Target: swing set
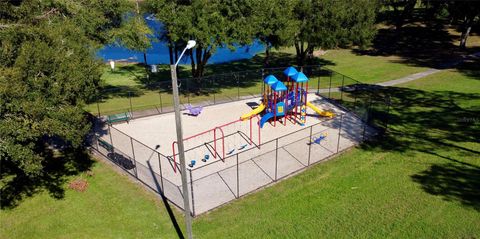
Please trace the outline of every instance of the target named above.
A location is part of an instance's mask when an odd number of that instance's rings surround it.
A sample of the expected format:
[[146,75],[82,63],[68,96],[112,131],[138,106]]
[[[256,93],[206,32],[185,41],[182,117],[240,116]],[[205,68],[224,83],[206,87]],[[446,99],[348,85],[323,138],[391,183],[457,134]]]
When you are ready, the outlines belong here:
[[[230,122],[199,133],[185,138],[184,137],[183,141],[189,141],[200,138],[202,142],[200,145],[204,145],[206,146],[213,142],[213,152],[210,152],[205,153],[201,161],[206,163],[210,158],[210,153],[211,153],[214,159],[218,158],[224,162],[225,157],[233,154],[236,150],[240,151],[246,148],[250,145],[254,145],[257,147],[260,147],[261,141],[261,137],[259,124],[260,118],[258,115],[254,115],[246,119],[241,119]],[[226,151],[225,146],[225,138],[229,136],[224,133],[226,127],[233,126],[240,124],[248,120],[249,135],[245,135],[247,143],[241,145],[237,147],[237,145],[229,145]],[[172,142],[172,149],[174,165],[173,169],[176,174],[178,166],[176,160],[176,149],[177,141]],[[254,140],[253,129],[253,122],[256,118],[256,123],[258,130],[258,144],[255,145]],[[196,160],[191,160],[188,166],[193,168],[196,164]],[[245,134],[237,129],[233,134]],[[213,139],[209,140],[210,136],[213,132]],[[219,144],[217,148],[217,141],[219,141]],[[207,137],[207,139],[203,138]]]

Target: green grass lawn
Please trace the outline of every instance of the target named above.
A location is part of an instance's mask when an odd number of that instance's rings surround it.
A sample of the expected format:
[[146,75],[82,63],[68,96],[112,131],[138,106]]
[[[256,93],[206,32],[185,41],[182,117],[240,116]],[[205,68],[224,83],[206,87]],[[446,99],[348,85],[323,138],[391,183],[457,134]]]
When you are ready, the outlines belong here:
[[[480,155],[478,137],[480,133],[480,71],[474,67],[477,62],[464,69],[447,70],[401,86],[382,89],[392,95],[394,106],[391,111],[389,134],[378,141],[363,145],[327,162],[314,166],[302,173],[256,193],[244,197],[194,220],[194,234],[196,238],[411,238],[480,238]],[[93,167],[94,177],[80,176],[90,181],[89,189],[83,193],[67,190],[63,199],[53,199],[45,192],[23,200],[17,208],[2,210],[0,217],[2,238],[176,238],[176,232],[163,203],[154,196],[100,162]],[[174,209],[174,214],[179,225],[183,228],[183,217]]]
[[379,142],[365,145],[326,163],[318,165],[300,175],[215,211],[196,220],[195,231],[204,238],[223,237],[249,238],[253,237],[326,238],[478,238],[480,234],[480,155],[478,138],[480,127],[478,116],[480,111],[480,72],[449,70],[404,85],[400,88],[389,88],[396,106],[392,111],[390,134]]
[[[141,238],[175,238],[177,234],[168,214],[167,210],[162,201],[143,189],[137,184],[130,181],[126,176],[120,175],[111,169],[112,166],[97,161],[92,168],[93,176],[81,175],[69,177],[68,180],[79,178],[86,179],[89,184],[86,192],[79,192],[69,189],[64,185],[66,191],[63,199],[54,199],[45,191],[25,200],[20,205],[13,209],[2,210],[0,217],[0,238]],[[177,210],[173,209],[174,214],[181,219]]]
[[364,83],[374,83],[383,82],[400,78],[412,74],[424,71],[428,69],[427,67],[414,66],[401,63],[400,57],[392,56],[378,56],[360,55],[348,50],[330,50],[321,58],[334,63],[334,65],[327,67],[333,70],[353,78]]

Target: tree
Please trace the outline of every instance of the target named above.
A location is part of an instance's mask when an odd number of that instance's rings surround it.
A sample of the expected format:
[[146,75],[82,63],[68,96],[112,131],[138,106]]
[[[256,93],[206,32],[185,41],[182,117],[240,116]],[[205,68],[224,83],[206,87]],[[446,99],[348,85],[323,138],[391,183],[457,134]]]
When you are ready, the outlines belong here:
[[298,20],[300,25],[295,34],[295,38],[294,45],[296,50],[297,64],[301,66],[305,64],[307,57],[312,57],[314,49],[320,48],[324,49],[328,49],[340,46],[358,45],[361,47],[365,47],[369,45],[375,34],[376,30],[374,25],[377,8],[376,2],[368,0],[348,1],[324,0],[325,1],[315,0],[299,0],[295,8],[295,19]]
[[233,50],[237,44],[243,45],[251,43],[256,28],[251,24],[252,7],[250,1],[218,0],[168,1],[170,0],[154,1],[150,2],[151,9],[159,20],[164,24],[166,39],[175,46],[180,46],[179,49],[183,49],[183,45],[188,39],[193,39],[197,41],[196,47],[189,52],[192,69],[192,76],[197,78],[203,76],[204,72],[204,68],[210,58],[217,48],[225,46]]
[[[128,1],[106,0],[76,1],[72,0],[58,1],[42,1],[26,0],[2,2],[2,10],[7,9],[8,14],[1,13],[0,26],[0,156],[2,167],[2,193],[14,181],[20,178],[34,178],[42,175],[46,166],[44,162],[53,155],[67,151],[83,150],[85,136],[91,128],[82,108],[83,104],[92,99],[101,83],[100,81],[103,65],[95,56],[96,49],[110,40],[111,32],[121,25],[124,14],[129,8]],[[58,147],[51,143],[53,139],[62,142],[62,147]]]
[[462,48],[466,48],[466,43],[472,27],[475,23],[477,18],[480,18],[480,1],[448,1],[448,9],[452,17],[460,20],[461,24],[461,33],[460,42],[459,46]]
[[383,3],[385,6],[389,8],[389,7],[393,8],[393,12],[394,24],[396,28],[396,30],[400,30],[403,25],[405,24],[405,20],[410,17],[411,17],[414,9],[417,2],[417,0],[384,0]]
[[121,26],[117,31],[113,32],[114,36],[112,36],[116,43],[121,45],[129,49],[142,52],[144,59],[144,64],[147,69],[148,65],[146,54],[146,52],[151,46],[151,36],[153,32],[146,24],[142,16],[141,16],[137,0],[136,3],[136,14],[129,14],[123,22]]
[[252,23],[257,27],[256,38],[265,44],[265,56],[264,65],[266,68],[269,64],[270,50],[272,48],[278,48],[284,46],[293,45],[294,38],[296,30],[299,27],[298,22],[294,17],[294,9],[296,1],[292,0],[280,0],[276,1],[268,0],[253,1],[253,10],[254,10]]

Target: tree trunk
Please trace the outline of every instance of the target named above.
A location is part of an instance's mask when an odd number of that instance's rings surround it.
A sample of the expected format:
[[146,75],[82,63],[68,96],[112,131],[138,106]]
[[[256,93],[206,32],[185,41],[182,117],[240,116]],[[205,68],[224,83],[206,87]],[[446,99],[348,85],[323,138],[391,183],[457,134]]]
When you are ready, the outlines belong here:
[[[211,56],[211,54],[210,50],[202,48],[203,47],[196,47],[195,52],[195,53],[190,54],[191,63],[192,69],[192,77],[196,78],[197,81],[204,75],[204,69],[206,65],[206,64]],[[200,82],[196,82],[199,83],[201,83]]]
[[418,0],[408,0],[404,6],[403,10],[401,11],[400,11],[394,7],[394,11],[398,13],[394,15],[398,16],[397,17],[395,24],[396,30],[400,30],[403,26],[405,23],[406,18],[412,17],[411,16],[412,14],[417,1]]
[[173,65],[175,63],[174,60],[173,55],[173,51],[172,42],[170,42],[168,47],[169,49],[170,65]]
[[313,54],[314,48],[313,46],[309,44],[306,50],[307,56],[307,63],[309,64],[313,64],[313,58],[314,60]]
[[302,42],[298,41],[295,43],[296,53],[297,65],[300,66],[304,66],[306,58],[307,49],[304,49],[304,43]]
[[264,68],[265,66],[265,68],[269,66],[270,51],[270,47],[267,43],[265,51]]
[[466,47],[466,45],[467,39],[470,33],[473,21],[473,18],[467,16],[465,20],[463,25],[461,37],[460,44],[460,48],[465,49]]
[[149,65],[148,64],[147,59],[146,52],[143,52],[144,62],[145,66]]

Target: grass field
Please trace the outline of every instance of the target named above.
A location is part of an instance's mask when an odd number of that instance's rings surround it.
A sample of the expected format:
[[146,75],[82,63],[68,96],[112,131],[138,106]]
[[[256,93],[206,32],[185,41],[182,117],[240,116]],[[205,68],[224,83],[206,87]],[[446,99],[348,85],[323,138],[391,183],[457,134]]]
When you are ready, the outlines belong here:
[[[480,238],[480,155],[478,137],[480,133],[480,74],[477,61],[457,70],[447,70],[401,86],[383,89],[391,94],[394,105],[390,119],[389,134],[380,140],[352,150],[330,161],[317,165],[298,175],[195,219],[194,232],[196,238],[416,238]],[[101,163],[96,163],[93,168],[94,176],[73,176],[86,178],[90,184],[87,192],[81,193],[68,190],[62,200],[53,199],[46,193],[38,194],[24,200],[18,207],[1,211],[1,238],[176,238],[176,231],[164,204],[154,196]],[[183,228],[183,218],[174,208],[175,222]]]
[[[17,207],[11,210],[2,210],[0,218],[0,238],[160,238],[175,238],[177,234],[175,228],[171,222],[163,202],[144,190],[124,176],[120,175],[103,162],[96,162],[92,168],[93,176],[83,174],[66,178],[68,181],[78,178],[86,179],[89,184],[86,192],[77,192],[69,189],[64,185],[66,192],[62,199],[52,198],[46,191],[26,200]],[[180,215],[177,210],[173,210],[176,216]]]

